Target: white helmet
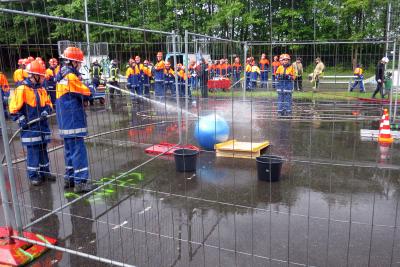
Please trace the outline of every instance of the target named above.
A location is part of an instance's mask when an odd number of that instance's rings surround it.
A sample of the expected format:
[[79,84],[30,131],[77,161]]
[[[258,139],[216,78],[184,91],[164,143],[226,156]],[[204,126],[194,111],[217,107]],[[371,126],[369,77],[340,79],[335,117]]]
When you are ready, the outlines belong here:
[[384,57],[380,60],[385,63],[388,63],[389,61],[388,57],[384,56],[386,57]]

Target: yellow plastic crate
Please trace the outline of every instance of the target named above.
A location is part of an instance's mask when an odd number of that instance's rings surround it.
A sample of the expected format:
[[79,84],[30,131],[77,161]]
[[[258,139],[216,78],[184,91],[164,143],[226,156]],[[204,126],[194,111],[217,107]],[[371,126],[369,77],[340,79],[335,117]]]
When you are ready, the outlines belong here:
[[224,157],[247,158],[254,158],[259,156],[266,150],[269,145],[269,141],[267,140],[263,142],[242,142],[235,140],[228,140],[228,141],[221,143],[215,145],[216,153],[217,157]]

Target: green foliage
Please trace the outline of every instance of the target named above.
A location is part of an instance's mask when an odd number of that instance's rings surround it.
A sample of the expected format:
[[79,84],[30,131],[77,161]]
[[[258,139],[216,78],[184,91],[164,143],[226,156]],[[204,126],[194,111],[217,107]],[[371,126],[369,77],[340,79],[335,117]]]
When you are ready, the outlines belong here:
[[[120,25],[126,25],[170,32],[174,30],[181,34],[186,30],[228,38],[244,40],[274,40],[278,41],[313,40],[332,40],[336,39],[357,40],[368,38],[381,39],[386,36],[387,4],[389,0],[304,0],[300,1],[286,0],[280,1],[258,0],[249,1],[241,0],[165,0],[140,0],[136,1],[118,0],[88,0],[88,8],[89,20]],[[0,27],[0,43],[54,43],[59,39],[80,40],[85,40],[85,26],[77,24],[3,13],[1,21],[3,27]],[[28,1],[1,3],[1,7],[57,16],[84,20],[84,0],[48,0],[46,1]],[[128,33],[104,27],[97,27],[91,26],[91,41],[124,42],[143,41],[143,34],[130,32]],[[393,30],[390,35],[395,37],[400,23],[398,16],[400,4],[392,1]],[[158,35],[147,36],[146,41],[153,42],[159,40]]]

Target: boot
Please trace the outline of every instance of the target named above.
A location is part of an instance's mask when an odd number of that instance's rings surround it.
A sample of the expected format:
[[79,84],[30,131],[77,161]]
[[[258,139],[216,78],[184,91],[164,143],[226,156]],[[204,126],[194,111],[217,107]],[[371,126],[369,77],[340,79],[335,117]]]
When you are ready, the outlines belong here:
[[98,186],[95,186],[89,183],[79,183],[81,184],[76,184],[74,190],[75,193],[87,193],[95,189]]
[[70,181],[65,179],[64,182],[64,189],[74,188],[75,184],[73,181]]
[[43,180],[39,179],[31,179],[30,182],[31,185],[36,186],[40,186],[43,182]]
[[55,176],[50,173],[46,173],[42,176],[44,181],[48,181],[52,182],[56,181],[56,176]]

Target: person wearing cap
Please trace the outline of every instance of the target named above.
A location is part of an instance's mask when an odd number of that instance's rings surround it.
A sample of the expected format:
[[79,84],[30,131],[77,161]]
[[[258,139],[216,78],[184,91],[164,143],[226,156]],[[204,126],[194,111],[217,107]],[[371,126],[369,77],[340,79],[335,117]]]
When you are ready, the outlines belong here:
[[[180,97],[185,97],[185,90],[186,86],[185,85],[185,81],[187,80],[187,76],[185,72],[185,67],[180,63],[178,63],[177,66],[177,70],[176,72],[178,80],[179,96]],[[191,94],[190,87],[188,87],[188,94],[189,98],[191,98]]]
[[[139,56],[135,56],[135,60],[134,75],[135,75],[134,80],[134,87],[137,95],[142,96],[143,94],[143,78],[144,74],[143,69],[144,67],[142,63],[141,64],[141,59]],[[140,101],[141,99],[139,98],[138,100]]]
[[267,58],[265,53],[262,53],[259,63],[261,80],[260,82],[261,84],[261,88],[267,88],[268,82],[268,74],[270,66],[270,63],[268,59]]
[[284,116],[291,115],[292,111],[292,100],[293,82],[295,74],[293,66],[290,63],[290,56],[287,54],[281,54],[279,60],[280,58],[280,65],[277,69],[275,73],[276,77],[275,77],[277,81],[276,88],[278,95],[278,115]]
[[315,63],[316,65],[313,72],[311,83],[314,83],[313,90],[316,91],[319,89],[319,84],[320,80],[323,75],[325,68],[325,66],[320,57],[318,57],[315,59]]
[[242,70],[242,66],[240,62],[240,58],[238,57],[236,57],[233,64],[232,63],[232,68],[233,86],[235,88],[239,88],[240,86],[240,81]]
[[372,96],[372,98],[375,98],[376,94],[379,92],[381,96],[382,100],[384,97],[383,86],[384,82],[384,78],[385,66],[389,61],[390,60],[386,57],[383,57],[378,63],[375,73],[375,79],[377,83],[377,86]]
[[278,56],[274,56],[273,61],[271,65],[272,65],[272,87],[275,88],[276,86],[276,71],[280,65],[280,61]]
[[74,191],[78,193],[89,192],[94,188],[87,182],[89,177],[88,158],[84,138],[88,134],[86,114],[84,108],[84,102],[88,101],[91,94],[90,89],[81,81],[81,75],[79,71],[84,61],[84,55],[81,49],[74,47],[67,47],[64,51],[62,56],[64,64],[57,76],[56,93],[57,103],[56,107],[58,124],[60,136],[64,139],[64,153],[65,165],[64,188],[70,188],[75,187]]
[[164,77],[165,94],[168,90],[170,90],[172,98],[176,96],[175,79],[175,73],[173,69],[171,68],[171,64],[169,61],[165,62]]
[[[113,99],[115,90],[116,90],[115,87],[118,87],[119,89],[119,72],[118,63],[116,59],[112,59],[114,60],[111,60],[111,65],[109,71],[109,73],[110,75],[108,79],[108,83],[111,85],[109,89],[110,95],[110,99]],[[122,96],[122,92],[117,89],[117,94],[118,92],[119,96]]]
[[8,81],[6,75],[2,72],[0,70],[0,94],[4,112],[5,118],[8,119],[8,108],[7,110],[9,96],[10,94],[10,89]]
[[198,75],[196,70],[197,68],[196,60],[195,59],[191,59],[188,68],[189,75],[189,79],[188,83],[192,91],[193,90],[197,90],[198,82]]
[[255,61],[253,57],[250,63],[251,68],[250,73],[250,81],[249,90],[253,91],[255,90],[257,86],[257,82],[258,78],[259,77],[261,72],[260,73],[260,69],[255,63]]
[[22,84],[23,81],[28,77],[28,73],[25,71],[25,67],[27,64],[27,59],[19,59],[18,62],[18,69],[14,71],[13,75],[13,79],[15,84],[15,87],[17,87]]
[[34,59],[26,68],[29,77],[23,81],[15,90],[11,96],[9,108],[10,114],[13,120],[18,122],[21,129],[21,139],[22,145],[26,146],[27,154],[27,173],[30,183],[35,186],[41,185],[45,181],[55,181],[56,179],[50,172],[50,168],[49,159],[47,151],[47,145],[50,141],[51,133],[47,119],[48,115],[52,112],[52,105],[46,91],[42,86],[45,78],[45,68],[40,61]]
[[95,89],[96,90],[100,84],[100,80],[102,73],[102,69],[96,58],[94,61],[93,59],[92,65],[90,69],[90,74],[92,81],[92,83]]
[[158,52],[156,58],[157,56],[157,62],[154,67],[153,69],[154,85],[154,90],[155,98],[160,98],[161,101],[164,97],[165,96],[164,79],[164,74],[165,64],[161,57],[163,56],[162,52]]
[[246,59],[245,71],[246,87],[246,91],[250,90],[250,86],[251,86],[250,82],[251,68],[251,59],[250,57]]
[[350,89],[351,93],[359,84],[360,88],[360,92],[365,93],[365,90],[363,80],[364,79],[363,70],[360,65],[361,64],[357,64],[355,69],[354,70],[353,75],[354,73],[354,83],[351,87]]
[[150,98],[150,83],[152,76],[152,67],[149,61],[149,60],[145,59],[143,63],[143,93],[145,97]]
[[301,91],[303,91],[302,86],[302,79],[303,71],[302,58],[298,57],[297,57],[295,62],[292,64],[294,71],[295,75],[294,86],[294,90]]
[[45,82],[44,84],[53,105],[54,107],[56,103],[56,87],[55,89],[56,83],[56,76],[58,73],[60,69],[58,65],[58,62],[56,58],[51,58],[49,61],[49,67],[50,68],[46,69]]

